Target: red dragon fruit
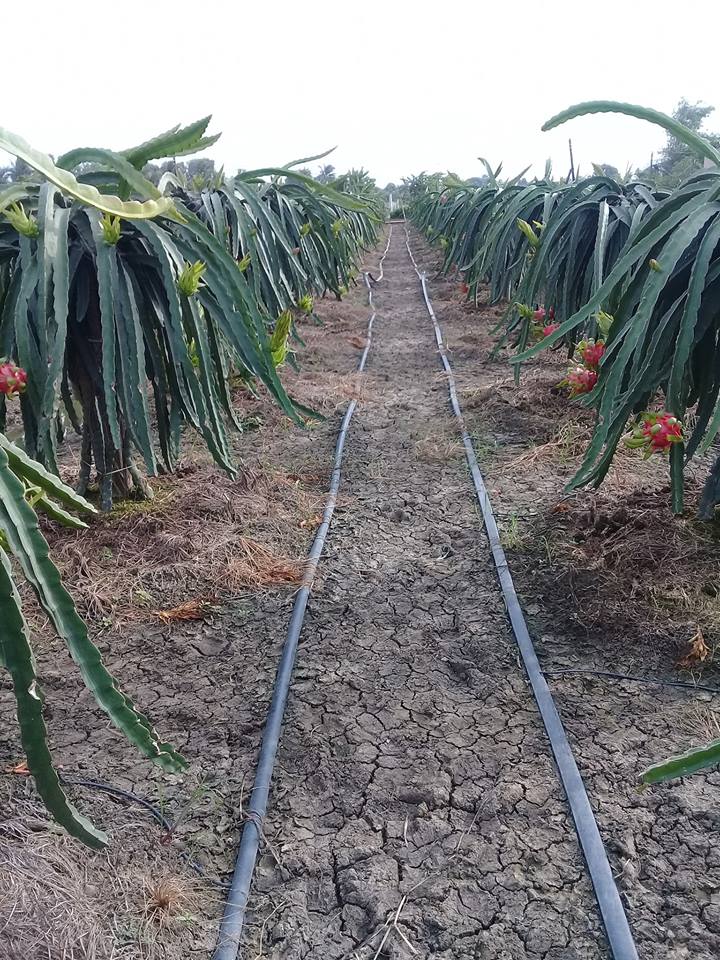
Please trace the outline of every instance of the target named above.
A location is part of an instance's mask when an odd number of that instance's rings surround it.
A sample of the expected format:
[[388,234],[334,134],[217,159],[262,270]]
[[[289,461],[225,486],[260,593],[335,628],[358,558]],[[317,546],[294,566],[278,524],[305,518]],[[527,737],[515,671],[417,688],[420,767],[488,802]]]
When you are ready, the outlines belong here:
[[655,453],[665,453],[669,451],[672,445],[683,441],[682,425],[674,415],[665,411],[657,412],[646,411],[640,414],[636,428],[625,439],[625,444],[632,449],[643,449],[646,458]]
[[548,337],[553,333],[559,328],[560,324],[555,323],[551,323],[544,326],[542,331],[543,337]]
[[596,370],[605,351],[605,343],[601,340],[595,341],[591,339],[582,341],[578,344],[576,353],[588,369]]
[[588,393],[593,389],[598,379],[598,375],[596,371],[583,367],[576,367],[569,370],[563,384],[569,388],[570,396],[573,397]]
[[461,292],[466,296],[469,292],[469,286],[467,283],[463,282],[462,284],[461,282]]
[[0,363],[0,392],[9,397],[21,393],[25,390],[27,383],[27,372],[22,368],[11,361],[3,360]]
[[544,322],[546,317],[546,312],[545,308],[541,307],[533,311],[533,320],[539,324]]

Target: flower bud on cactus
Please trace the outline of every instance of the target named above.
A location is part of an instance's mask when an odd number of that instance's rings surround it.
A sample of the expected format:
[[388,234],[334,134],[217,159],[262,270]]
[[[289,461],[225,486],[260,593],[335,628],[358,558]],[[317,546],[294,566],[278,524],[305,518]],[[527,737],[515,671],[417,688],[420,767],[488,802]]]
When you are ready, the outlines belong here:
[[669,451],[672,445],[683,441],[682,425],[674,415],[664,411],[658,413],[646,411],[639,415],[638,424],[629,435],[624,438],[625,445],[632,449],[643,449],[645,459],[656,453],[665,453]]
[[121,234],[121,222],[118,216],[113,217],[106,212],[100,220],[100,224],[102,231],[104,241],[107,245],[114,246],[118,244]]
[[301,236],[305,237],[312,231],[311,223],[307,222],[302,225],[300,230]]
[[181,293],[188,297],[195,295],[198,291],[202,275],[206,269],[206,264],[201,261],[197,261],[192,264],[186,263],[178,278],[178,287]]
[[290,332],[292,324],[292,314],[290,310],[285,310],[278,318],[270,342],[270,349],[274,365],[277,367],[283,363],[288,353],[288,344]]
[[39,233],[38,225],[34,216],[26,214],[21,203],[11,203],[4,211],[5,216],[17,232],[26,237],[31,238],[37,237]]
[[297,305],[300,310],[308,315],[312,313],[313,307],[313,298],[308,294],[301,296]]
[[251,261],[251,256],[249,252],[238,261],[237,260],[239,271],[244,272],[249,268]]
[[614,321],[614,317],[610,314],[604,311],[599,311],[596,315],[598,330],[603,338],[608,336],[611,326]]
[[3,359],[0,363],[0,392],[8,397],[22,393],[25,389],[27,384],[27,372],[22,368],[11,361]]
[[524,235],[528,241],[531,249],[534,251],[539,245],[540,239],[531,225],[526,221],[520,218],[517,218],[516,223],[518,227]]
[[571,397],[575,397],[584,394],[588,393],[595,387],[598,377],[597,371],[584,367],[578,367],[569,369],[565,379],[561,385],[568,387]]

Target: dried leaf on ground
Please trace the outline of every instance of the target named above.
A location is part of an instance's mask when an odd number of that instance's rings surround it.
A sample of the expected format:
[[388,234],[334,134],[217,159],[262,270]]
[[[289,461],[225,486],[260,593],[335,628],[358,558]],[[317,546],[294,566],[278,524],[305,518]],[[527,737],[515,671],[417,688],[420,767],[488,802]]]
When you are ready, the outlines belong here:
[[163,622],[167,624],[178,621],[195,621],[204,619],[208,615],[211,605],[211,601],[207,598],[198,598],[186,602],[170,609],[153,611],[154,615]]
[[689,643],[689,649],[685,656],[678,662],[678,667],[688,668],[706,661],[711,658],[712,651],[705,640],[704,636],[700,627],[698,626],[697,631],[691,639]]

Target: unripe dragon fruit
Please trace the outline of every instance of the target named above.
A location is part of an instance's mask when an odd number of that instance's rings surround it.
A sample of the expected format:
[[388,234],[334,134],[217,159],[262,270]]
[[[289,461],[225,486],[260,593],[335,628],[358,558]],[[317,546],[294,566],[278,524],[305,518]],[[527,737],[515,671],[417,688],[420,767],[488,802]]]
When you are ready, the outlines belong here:
[[570,396],[573,397],[588,393],[593,389],[598,379],[598,375],[596,371],[583,367],[576,367],[569,370],[563,384],[569,388]]
[[11,361],[4,360],[0,362],[0,392],[9,397],[21,393],[25,390],[27,383],[27,372],[22,368]]
[[636,428],[625,438],[625,444],[632,449],[643,449],[646,458],[655,453],[665,453],[669,451],[672,445],[683,441],[682,425],[674,415],[665,411],[657,412],[646,411],[640,414]]
[[605,351],[605,342],[600,340],[596,341],[592,340],[582,340],[578,345],[576,352],[579,357],[587,368],[592,370],[596,370]]

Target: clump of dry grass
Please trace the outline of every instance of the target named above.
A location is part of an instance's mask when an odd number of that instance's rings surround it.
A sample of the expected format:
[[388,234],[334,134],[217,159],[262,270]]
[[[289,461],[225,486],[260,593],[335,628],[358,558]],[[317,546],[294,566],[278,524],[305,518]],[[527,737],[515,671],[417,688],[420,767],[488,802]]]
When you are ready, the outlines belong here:
[[197,896],[187,881],[180,877],[172,875],[166,875],[158,877],[145,877],[143,893],[144,897],[144,915],[148,923],[153,924],[161,929],[165,928],[174,920],[186,914],[197,906]]
[[682,703],[679,709],[681,712],[678,727],[681,732],[690,739],[692,744],[705,744],[720,738],[720,716],[716,710],[704,703],[694,700],[689,703]]
[[238,538],[234,554],[228,561],[223,578],[229,583],[239,588],[261,588],[285,584],[297,584],[301,583],[304,567],[304,562],[293,560],[276,554],[255,540],[242,536]]
[[69,854],[67,845],[46,834],[34,834],[18,821],[0,825],[0,956],[5,960],[113,960],[115,953],[113,941],[103,921],[103,909],[98,899],[89,892],[86,873]]
[[450,460],[457,459],[463,452],[463,447],[460,440],[447,437],[440,434],[433,434],[420,439],[415,444],[415,453],[418,460],[430,463],[444,463]]
[[297,385],[294,391],[294,397],[308,407],[320,413],[334,412],[352,400],[367,402],[377,397],[377,390],[372,384],[372,379],[368,374],[355,371],[341,374],[329,370],[309,372]]
[[551,440],[534,446],[503,465],[505,470],[512,470],[525,466],[529,466],[543,459],[557,460],[564,462],[570,459],[578,459],[584,451],[590,439],[590,431],[587,425],[573,419],[569,419],[560,424]]
[[65,835],[49,830],[40,810],[34,802],[21,805],[23,815],[0,824],[0,959],[5,960],[165,960],[185,954],[178,952],[187,935],[185,928],[189,923],[198,937],[210,935],[215,922],[202,919],[215,896],[204,891],[193,878],[172,872],[172,864],[154,860],[127,868],[121,851],[110,847],[106,854],[88,858],[87,851]]
[[[208,460],[189,461],[177,476],[156,478],[156,499],[142,504],[126,503],[108,515],[96,517],[89,530],[78,533],[48,528],[52,555],[70,588],[82,614],[93,625],[108,628],[158,617],[169,623],[202,618],[212,612],[212,604],[239,589],[263,589],[273,585],[296,584],[302,579],[303,564],[291,557],[304,553],[308,534],[317,524],[324,502],[325,474],[298,466],[292,472],[279,469],[259,452],[235,480],[222,475]],[[50,634],[48,623],[27,589],[23,598],[32,631],[37,635]]]

